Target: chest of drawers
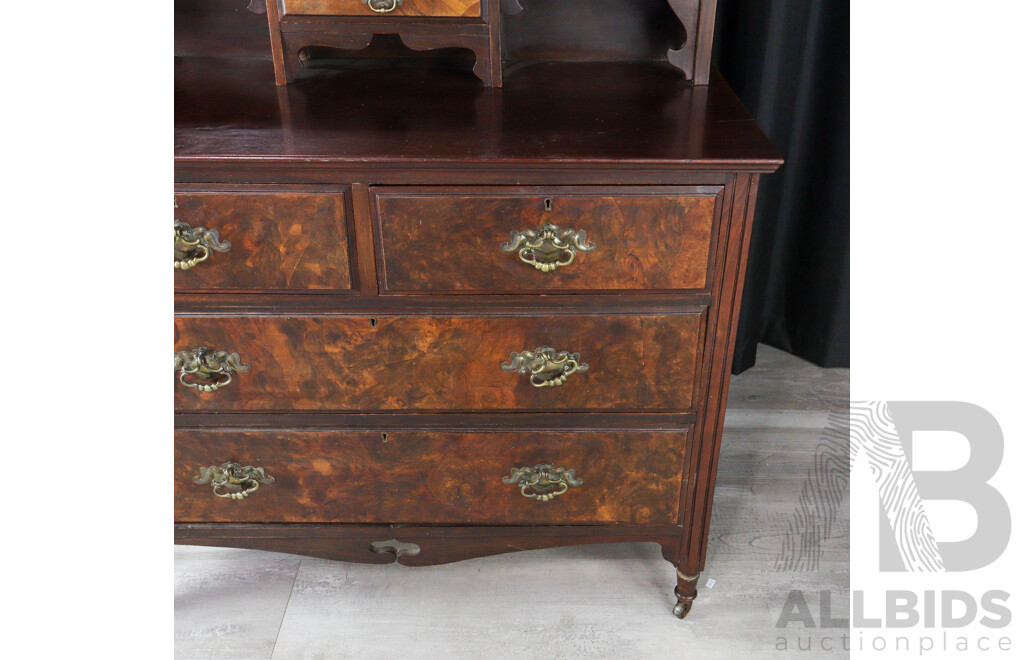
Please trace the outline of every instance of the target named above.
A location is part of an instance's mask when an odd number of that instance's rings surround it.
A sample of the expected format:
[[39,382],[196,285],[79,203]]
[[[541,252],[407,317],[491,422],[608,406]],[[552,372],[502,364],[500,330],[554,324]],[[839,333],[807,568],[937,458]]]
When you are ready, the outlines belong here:
[[175,233],[175,526],[176,542],[267,549],[349,561],[422,565],[559,545],[637,541],[656,542],[678,570],[676,615],[688,613],[704,559],[736,320],[759,175],[776,170],[781,160],[720,78],[698,88],[653,65],[538,64],[523,69],[502,89],[483,89],[457,77],[420,71],[356,72],[302,88],[275,88],[268,62],[177,62]]

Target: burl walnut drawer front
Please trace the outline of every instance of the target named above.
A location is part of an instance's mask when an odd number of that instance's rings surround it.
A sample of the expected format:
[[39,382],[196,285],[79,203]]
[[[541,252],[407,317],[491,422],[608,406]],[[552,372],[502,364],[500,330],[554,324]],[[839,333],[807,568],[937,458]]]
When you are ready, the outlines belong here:
[[660,290],[703,290],[707,288],[718,187],[645,190],[631,189],[552,189],[536,193],[512,189],[375,189],[375,213],[381,248],[381,290],[396,293],[437,292],[482,292]]
[[[676,523],[678,513],[686,432],[422,432],[177,430],[175,444],[175,522],[436,523]],[[224,477],[232,471],[221,467],[230,461],[239,465],[233,481]]]
[[177,410],[238,411],[505,411],[529,410],[686,411],[693,408],[704,316],[703,311],[646,316],[444,317],[377,317],[305,316],[301,317],[215,316],[175,318],[175,405]]
[[325,193],[286,192],[274,193],[178,192],[175,196],[175,288],[180,291],[247,290],[279,291],[328,290],[352,290],[353,282],[345,195],[341,192]]
[[283,0],[284,15],[313,15],[378,17],[395,16],[424,17],[481,17],[481,0]]

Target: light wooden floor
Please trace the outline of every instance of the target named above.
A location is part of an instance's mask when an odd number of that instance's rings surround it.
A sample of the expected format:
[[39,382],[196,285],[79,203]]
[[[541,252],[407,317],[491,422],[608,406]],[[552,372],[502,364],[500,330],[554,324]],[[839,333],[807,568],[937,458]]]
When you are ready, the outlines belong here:
[[[801,495],[820,450],[830,408],[844,405],[850,395],[848,370],[822,370],[775,349],[761,345],[757,366],[732,381],[706,567],[692,613],[683,622],[672,617],[674,571],[655,544],[627,544],[553,549],[505,555],[428,568],[350,564],[253,551],[177,546],[175,552],[175,656],[188,659],[481,658],[672,658],[701,659],[849,657],[845,651],[822,652],[817,642],[823,634],[839,638],[841,631],[807,631],[794,624],[781,631],[774,627],[791,588],[805,591],[811,611],[817,613],[818,591],[831,590],[835,617],[845,616],[849,585],[849,511],[846,496],[821,546],[796,563],[779,560],[784,548],[793,546],[792,526]],[[796,650],[798,643],[806,645],[811,633],[817,651]],[[786,637],[791,651],[777,651],[778,637]],[[828,521],[813,519],[810,525],[820,531]]]

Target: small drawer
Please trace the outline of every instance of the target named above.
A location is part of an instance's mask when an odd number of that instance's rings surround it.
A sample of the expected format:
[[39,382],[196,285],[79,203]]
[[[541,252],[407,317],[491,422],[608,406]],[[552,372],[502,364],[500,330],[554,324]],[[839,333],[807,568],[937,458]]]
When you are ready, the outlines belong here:
[[463,188],[456,189],[378,188],[374,191],[376,222],[380,245],[381,290],[392,293],[450,292],[461,293],[583,292],[628,290],[703,291],[708,288],[718,187],[688,187],[651,190],[566,188],[531,191],[516,189]]
[[481,0],[283,0],[284,15],[358,16],[365,17],[383,17],[394,16],[417,17],[481,17]]
[[[567,432],[563,431],[481,432],[246,430],[177,430],[175,434],[175,522],[324,523],[553,524],[576,523],[677,523],[687,429],[667,432]],[[242,468],[262,468],[262,472],[237,470],[232,480],[224,477],[232,468],[221,468],[230,461]]]
[[175,193],[175,291],[255,290],[260,291],[353,290],[353,280],[346,196],[342,193],[272,192],[189,192]]
[[578,410],[683,412],[693,409],[702,336],[705,320],[704,307],[690,311],[659,315],[479,317],[347,316],[182,316],[175,318],[175,408],[184,411],[563,411]]

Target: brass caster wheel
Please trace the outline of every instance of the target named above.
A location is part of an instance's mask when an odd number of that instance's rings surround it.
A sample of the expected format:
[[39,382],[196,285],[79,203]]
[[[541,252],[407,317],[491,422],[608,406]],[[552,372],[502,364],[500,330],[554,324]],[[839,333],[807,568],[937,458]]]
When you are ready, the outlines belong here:
[[673,613],[677,618],[682,619],[686,617],[691,610],[693,602],[697,595],[696,586],[699,577],[699,573],[693,575],[689,575],[677,569],[677,575],[678,581],[674,593],[677,598],[677,603],[673,609]]
[[685,600],[687,601],[679,600],[673,609],[673,614],[680,619],[684,619],[690,611],[692,607],[692,600]]

